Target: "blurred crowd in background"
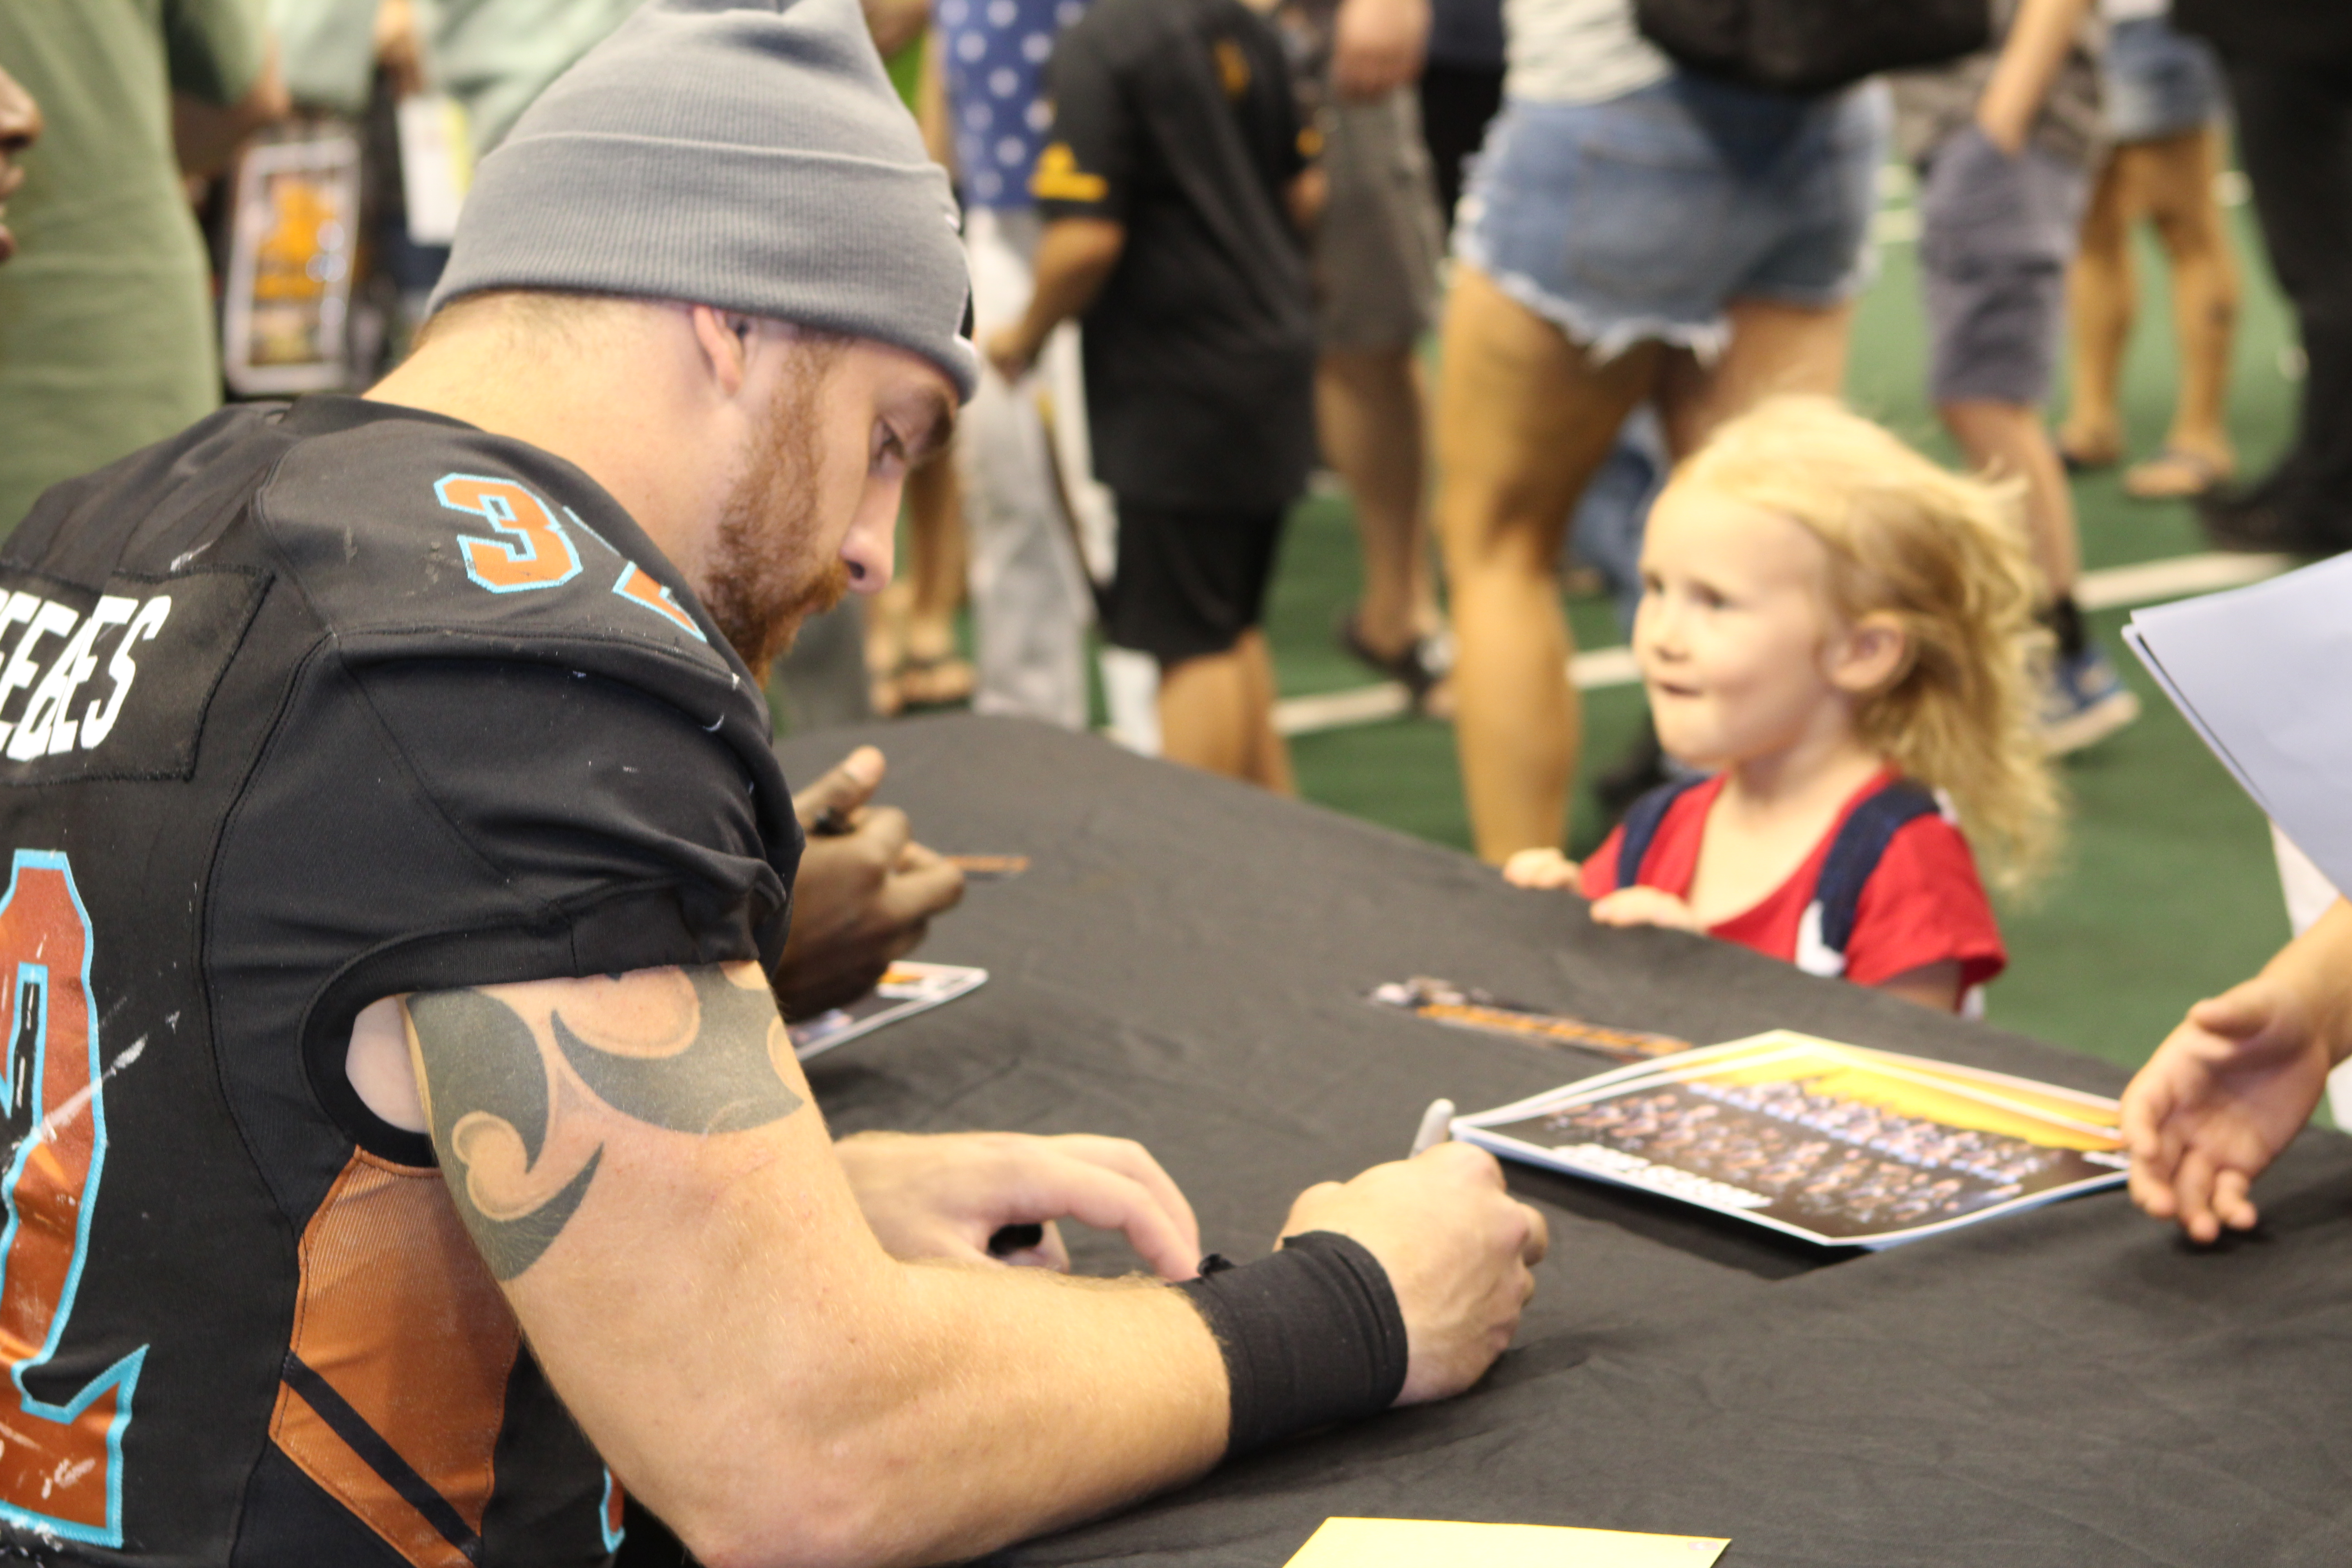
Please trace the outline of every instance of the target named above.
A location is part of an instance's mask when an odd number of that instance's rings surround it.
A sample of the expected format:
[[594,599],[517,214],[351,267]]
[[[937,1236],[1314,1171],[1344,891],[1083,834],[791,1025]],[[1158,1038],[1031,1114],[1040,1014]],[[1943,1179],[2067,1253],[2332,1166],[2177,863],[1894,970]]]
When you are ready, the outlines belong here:
[[[2194,500],[2218,545],[2324,554],[2352,537],[2352,19],[2284,0],[2002,0],[1941,47],[1895,41],[1925,62],[1890,72],[1814,42],[1813,76],[1769,80],[1751,59],[1703,60],[1674,0],[1252,0],[1280,46],[1279,83],[1253,82],[1240,56],[1220,67],[1235,111],[1277,87],[1292,146],[1102,177],[1116,130],[1123,0],[1078,36],[1089,0],[866,0],[877,50],[963,199],[978,340],[992,364],[952,454],[910,486],[900,582],[813,626],[780,674],[781,721],[802,727],[951,704],[1113,731],[1138,747],[1284,789],[1289,783],[1260,619],[1284,510],[1319,468],[1348,493],[1362,544],[1362,597],[1334,636],[1420,710],[1454,719],[1477,849],[1489,859],[1559,842],[1580,736],[1559,588],[1564,568],[1598,574],[1629,628],[1641,598],[1643,520],[1669,469],[1724,422],[1772,394],[1839,392],[1882,170],[1894,161],[1918,175],[1932,400],[1968,460],[2020,486],[2050,659],[2038,719],[2053,752],[2095,743],[2137,710],[2072,597],[2079,563],[2065,471],[2124,463],[2129,494]],[[9,236],[0,251],[0,524],[12,527],[45,488],[176,431],[223,399],[363,388],[403,354],[441,266],[470,176],[539,91],[633,10],[632,0],[89,0],[0,7],[0,181]],[[2224,415],[2238,279],[2215,189],[2242,167],[2307,363],[2300,429],[2273,472],[2241,475]],[[2179,361],[2176,416],[2158,450],[2126,452],[2116,388],[2137,311],[2129,235],[2145,222],[2161,243]],[[1676,770],[1653,737],[1616,767],[1605,793],[1617,810]],[[1290,226],[1285,243],[1232,239],[1263,205]],[[2062,353],[2073,362],[2063,423],[2047,410]]]

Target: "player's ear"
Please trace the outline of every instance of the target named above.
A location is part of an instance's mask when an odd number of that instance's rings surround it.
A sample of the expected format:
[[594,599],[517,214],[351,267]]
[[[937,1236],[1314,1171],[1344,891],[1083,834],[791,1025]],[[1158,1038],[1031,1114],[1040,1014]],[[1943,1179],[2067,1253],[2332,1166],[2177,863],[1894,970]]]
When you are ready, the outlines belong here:
[[1857,697],[1888,689],[1908,671],[1913,653],[1911,638],[1899,618],[1891,612],[1874,611],[1861,617],[1847,628],[1832,650],[1829,672],[1831,681],[1840,689]]
[[688,308],[691,326],[708,373],[720,392],[730,398],[740,392],[747,375],[751,340],[757,324],[750,316],[696,303]]

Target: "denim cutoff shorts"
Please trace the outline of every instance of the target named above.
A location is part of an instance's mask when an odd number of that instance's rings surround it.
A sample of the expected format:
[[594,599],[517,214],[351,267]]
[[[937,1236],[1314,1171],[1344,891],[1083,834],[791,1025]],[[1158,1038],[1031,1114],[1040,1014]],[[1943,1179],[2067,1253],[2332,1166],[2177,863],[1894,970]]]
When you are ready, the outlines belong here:
[[2167,138],[2203,127],[2225,112],[2226,89],[2217,58],[2208,43],[2177,31],[2161,16],[2119,22],[2112,27],[2102,65],[2105,110],[2109,133],[2117,142],[2137,142]]
[[1741,297],[1818,309],[1846,301],[1869,280],[1876,172],[1885,153],[1891,111],[1884,85],[1873,82],[1819,98],[1790,98],[1682,73],[1615,99],[1590,104],[1508,100],[1474,164],[1457,221],[1455,250],[1507,292],[1605,360],[1638,342],[1657,339],[1712,357],[1729,338],[1725,305]]

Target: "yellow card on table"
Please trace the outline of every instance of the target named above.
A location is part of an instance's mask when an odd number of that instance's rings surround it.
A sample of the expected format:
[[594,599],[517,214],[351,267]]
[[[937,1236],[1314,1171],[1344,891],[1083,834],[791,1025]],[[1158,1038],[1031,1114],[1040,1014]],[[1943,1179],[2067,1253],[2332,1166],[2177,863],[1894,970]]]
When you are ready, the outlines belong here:
[[1728,1539],[1696,1538],[1528,1525],[1334,1517],[1327,1521],[1286,1568],[1432,1568],[1475,1562],[1479,1568],[1711,1568],[1729,1543]]

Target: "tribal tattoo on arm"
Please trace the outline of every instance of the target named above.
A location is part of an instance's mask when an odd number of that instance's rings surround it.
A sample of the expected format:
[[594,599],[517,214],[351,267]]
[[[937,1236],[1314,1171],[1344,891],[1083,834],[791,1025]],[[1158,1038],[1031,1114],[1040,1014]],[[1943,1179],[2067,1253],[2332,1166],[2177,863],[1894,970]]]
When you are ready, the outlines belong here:
[[699,1135],[744,1131],[780,1121],[804,1104],[779,1068],[792,1051],[771,993],[735,985],[719,966],[649,971],[602,981],[561,983],[555,1005],[533,1011],[528,1000],[538,988],[499,987],[419,994],[408,1000],[433,1142],[460,1215],[498,1280],[512,1280],[538,1260],[571,1221],[595,1180],[605,1150],[598,1127],[612,1112],[665,1131]]

